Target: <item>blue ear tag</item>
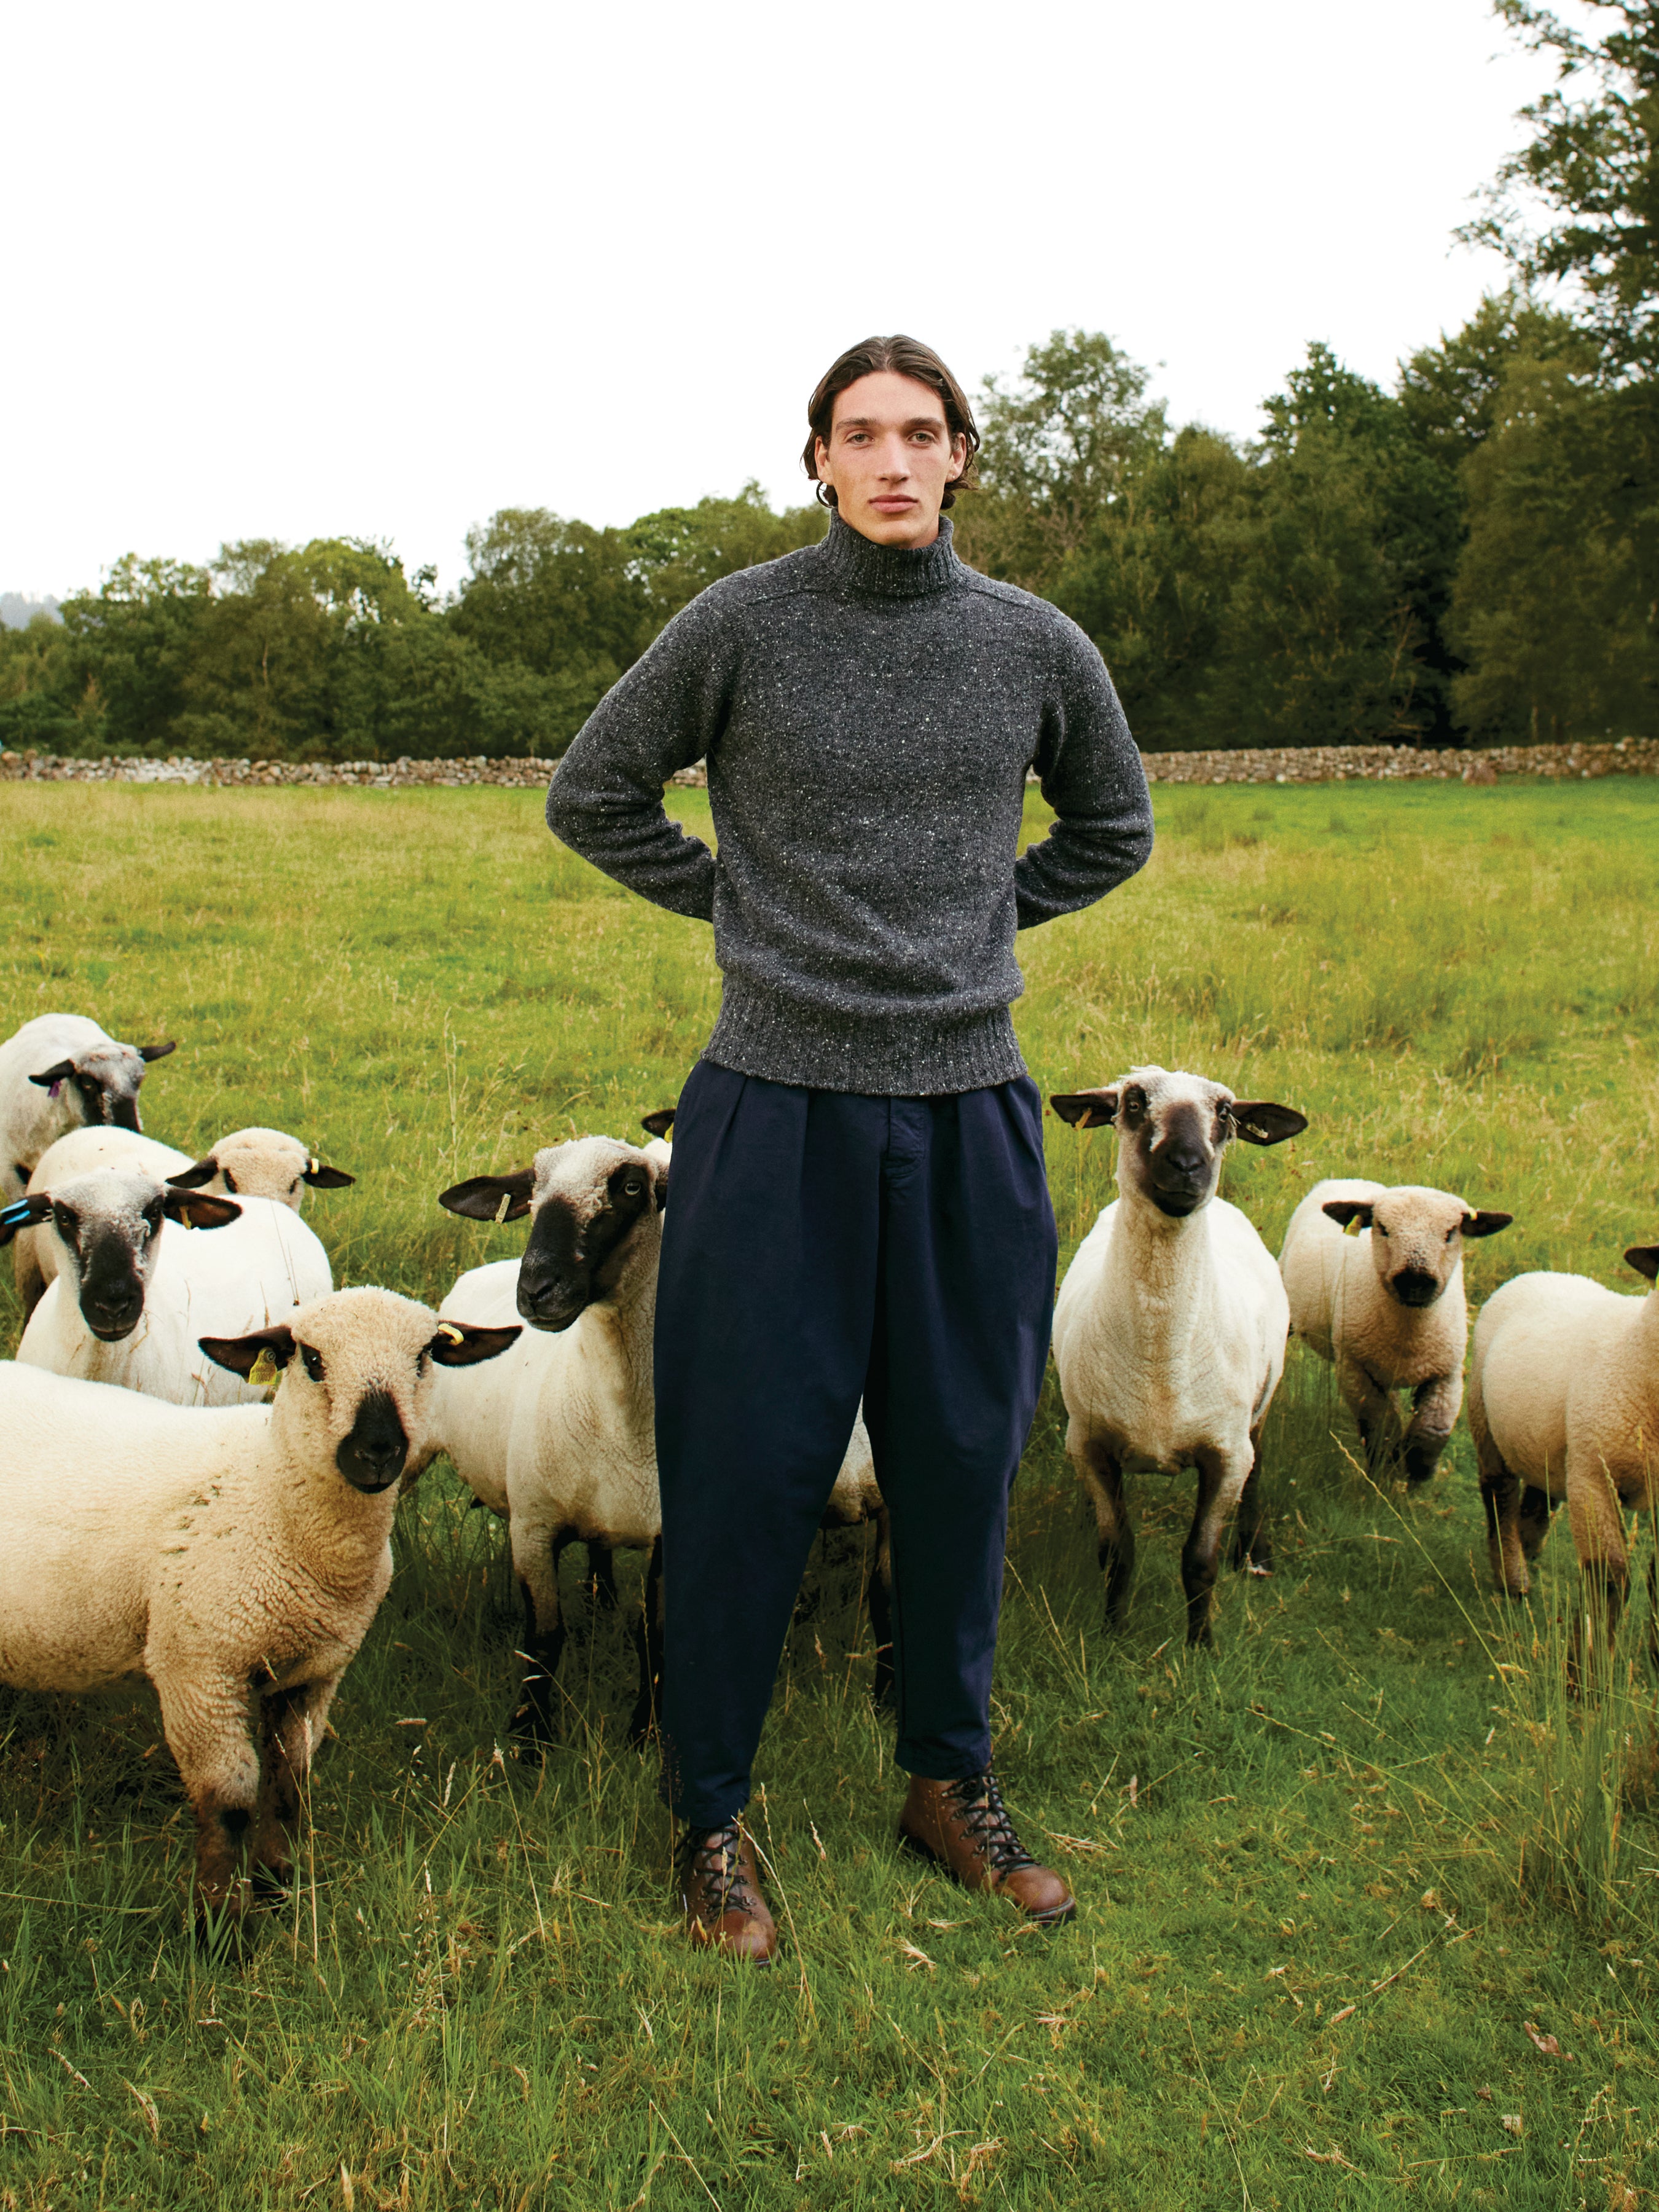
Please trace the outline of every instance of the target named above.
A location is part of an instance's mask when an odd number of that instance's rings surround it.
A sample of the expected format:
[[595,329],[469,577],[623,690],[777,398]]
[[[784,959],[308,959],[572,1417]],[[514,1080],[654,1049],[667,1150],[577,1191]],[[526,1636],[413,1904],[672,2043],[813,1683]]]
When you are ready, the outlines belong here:
[[15,1230],[33,1224],[34,1219],[32,1200],[27,1197],[0,1209],[0,1231]]

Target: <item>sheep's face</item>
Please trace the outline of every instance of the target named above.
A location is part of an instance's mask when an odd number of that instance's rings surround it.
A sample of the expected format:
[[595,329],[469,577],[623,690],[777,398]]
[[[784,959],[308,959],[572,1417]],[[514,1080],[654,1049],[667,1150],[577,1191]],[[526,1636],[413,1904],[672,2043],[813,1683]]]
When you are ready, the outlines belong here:
[[141,1133],[137,1100],[147,1063],[173,1051],[173,1042],[137,1048],[113,1040],[88,1048],[72,1060],[65,1060],[32,1075],[30,1080],[55,1097],[71,1097],[79,1107],[81,1120],[85,1125],[117,1127]]
[[105,1168],[56,1185],[49,1193],[35,1194],[38,1219],[50,1224],[62,1249],[62,1267],[88,1330],[102,1342],[118,1342],[131,1335],[139,1323],[160,1248],[166,1218],[203,1229],[222,1227],[239,1218],[240,1208],[217,1198],[171,1190],[140,1168]]
[[1385,1293],[1403,1307],[1421,1310],[1437,1304],[1461,1269],[1464,1239],[1491,1235],[1509,1225],[1512,1217],[1506,1213],[1474,1211],[1455,1194],[1425,1187],[1401,1186],[1387,1189],[1370,1200],[1338,1200],[1325,1202],[1322,1211],[1346,1228],[1352,1224],[1369,1234],[1370,1257]]
[[666,1182],[665,1169],[642,1149],[602,1138],[588,1138],[544,1150],[535,1156],[531,1231],[519,1273],[517,1310],[533,1327],[556,1334],[570,1327],[587,1308],[615,1290],[643,1237],[655,1240]]
[[1168,1218],[1184,1219],[1200,1210],[1214,1195],[1226,1146],[1236,1136],[1257,1145],[1277,1144],[1306,1127],[1305,1117],[1291,1109],[1263,1101],[1239,1101],[1228,1087],[1190,1073],[1151,1066],[1133,1069],[1121,1081],[1101,1090],[1054,1096],[1050,1103],[1063,1120],[1083,1127],[1114,1123],[1120,1135],[1117,1182],[1125,1195],[1148,1202]]
[[307,1152],[298,1139],[280,1131],[251,1127],[219,1139],[210,1153],[167,1180],[176,1187],[221,1191],[229,1194],[258,1197],[287,1205],[298,1212],[307,1188],[340,1188],[354,1182],[352,1176],[324,1164]]
[[426,1306],[384,1290],[366,1288],[339,1291],[297,1308],[288,1322],[239,1339],[202,1339],[201,1348],[216,1363],[256,1384],[282,1379],[277,1410],[285,1434],[307,1464],[330,1459],[351,1488],[370,1496],[388,1489],[403,1476],[414,1440],[423,1439],[434,1367],[475,1364],[501,1352],[522,1334],[517,1327],[483,1328],[441,1321]]

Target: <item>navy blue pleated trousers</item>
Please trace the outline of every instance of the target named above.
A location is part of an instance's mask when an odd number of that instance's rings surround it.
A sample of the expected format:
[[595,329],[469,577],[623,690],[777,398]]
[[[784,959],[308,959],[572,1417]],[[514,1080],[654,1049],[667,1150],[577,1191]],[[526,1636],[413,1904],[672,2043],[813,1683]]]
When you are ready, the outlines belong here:
[[1055,1231],[1044,1171],[1039,1095],[1028,1079],[947,1097],[892,1099],[793,1087],[743,1076],[705,1060],[694,1069],[678,1108],[656,1313],[656,1436],[663,1510],[665,1627],[664,1793],[678,1814],[696,1827],[719,1826],[740,1811],[799,1583],[861,1400],[891,1525],[898,1764],[914,1774],[949,1780],[981,1771],[989,1760],[988,1711],[1010,1488],[1036,1406],[1048,1344],[1056,1261]]

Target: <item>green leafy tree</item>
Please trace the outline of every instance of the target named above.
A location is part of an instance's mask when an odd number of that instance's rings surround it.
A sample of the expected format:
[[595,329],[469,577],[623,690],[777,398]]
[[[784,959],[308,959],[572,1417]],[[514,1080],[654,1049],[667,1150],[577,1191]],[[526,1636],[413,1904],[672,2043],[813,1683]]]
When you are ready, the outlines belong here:
[[67,635],[61,623],[47,613],[36,613],[24,626],[0,628],[0,748],[74,753],[85,749],[101,734],[102,721],[95,697],[79,696]]
[[733,499],[706,498],[693,507],[663,509],[638,520],[625,534],[634,572],[645,588],[650,609],[660,625],[708,586],[729,574],[782,556],[820,539],[828,527],[828,512],[815,503],[776,513],[770,508],[758,483],[751,479]]
[[118,750],[143,752],[170,750],[176,719],[185,707],[187,686],[211,607],[211,578],[207,570],[189,564],[127,555],[114,565],[98,592],[66,599],[61,611],[77,690],[89,715],[95,710],[102,740]]

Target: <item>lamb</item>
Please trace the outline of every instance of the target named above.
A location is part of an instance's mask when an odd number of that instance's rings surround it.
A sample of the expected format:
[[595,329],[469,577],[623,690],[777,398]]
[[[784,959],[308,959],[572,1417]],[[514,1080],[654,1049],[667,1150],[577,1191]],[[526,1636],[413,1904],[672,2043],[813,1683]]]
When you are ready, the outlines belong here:
[[[1414,1487],[1431,1479],[1461,1406],[1468,1322],[1462,1271],[1463,1243],[1499,1232],[1513,1220],[1508,1212],[1472,1210],[1463,1199],[1439,1189],[1328,1179],[1316,1184],[1295,1210],[1279,1262],[1289,1298],[1291,1329],[1321,1358],[1334,1364],[1338,1389],[1357,1422],[1369,1463],[1373,1468],[1400,1454],[1407,1481]],[[1394,1392],[1404,1387],[1413,1392],[1412,1416],[1401,1431]]]
[[[605,1590],[611,1547],[649,1553],[644,1607],[636,1632],[641,1684],[629,1729],[631,1741],[641,1741],[652,1724],[661,1674],[661,1518],[655,1458],[653,1334],[662,1211],[666,1200],[669,1150],[590,1136],[538,1151],[530,1169],[471,1178],[441,1193],[440,1204],[467,1218],[501,1221],[532,1217],[522,1261],[495,1262],[462,1274],[439,1310],[495,1323],[515,1316],[532,1325],[512,1356],[484,1377],[446,1376],[435,1402],[432,1425],[464,1480],[484,1505],[508,1520],[514,1564],[526,1603],[526,1675],[512,1723],[516,1733],[541,1743],[554,1736],[554,1681],[566,1634],[557,1589],[558,1557],[574,1538],[587,1541]],[[837,1485],[838,1518],[863,1518],[856,1445]]]
[[[187,1405],[234,1405],[254,1394],[199,1352],[201,1334],[236,1334],[285,1318],[293,1307],[332,1290],[331,1270],[321,1243],[284,1204],[173,1189],[140,1166],[102,1168],[31,1194],[0,1216],[0,1243],[21,1217],[35,1222],[55,1276],[28,1320],[16,1357],[23,1363]],[[162,1233],[167,1219],[220,1232],[206,1237]]]
[[[1622,1295],[1580,1275],[1537,1271],[1512,1278],[1486,1303],[1476,1322],[1468,1399],[1493,1571],[1500,1590],[1519,1599],[1529,1592],[1528,1566],[1547,1535],[1552,1508],[1565,1493],[1577,1553],[1611,1642],[1630,1577],[1624,1514],[1652,1510],[1659,1497],[1659,1295]],[[1659,1274],[1659,1245],[1628,1249],[1625,1261],[1651,1284]]]
[[[70,1132],[47,1148],[27,1180],[30,1191],[49,1190],[55,1182],[114,1163],[140,1165],[175,1187],[270,1199],[299,1212],[307,1188],[334,1188],[352,1184],[352,1176],[321,1163],[292,1135],[255,1126],[222,1137],[200,1160],[144,1134],[119,1128],[88,1127]],[[15,1275],[26,1314],[32,1312],[55,1272],[55,1255],[49,1241],[33,1228],[19,1231],[14,1243]]]
[[1182,1557],[1188,1644],[1210,1644],[1212,1598],[1224,1527],[1237,1513],[1234,1563],[1260,1575],[1272,1571],[1260,1486],[1261,1426],[1282,1372],[1289,1319],[1285,1291],[1270,1254],[1244,1213],[1214,1195],[1226,1146],[1235,1136],[1258,1146],[1279,1143],[1308,1126],[1300,1112],[1264,1101],[1239,1101],[1226,1086],[1188,1073],[1146,1066],[1106,1088],[1053,1096],[1054,1110],[1073,1127],[1118,1126],[1117,1200],[1104,1208],[1067,1269],[1057,1301],[1052,1340],[1068,1424],[1067,1449],[1095,1505],[1109,1627],[1121,1619],[1131,1577],[1134,1543],[1121,1486],[1126,1468],[1175,1474],[1191,1465],[1198,1473],[1197,1507]]
[[196,1898],[205,1923],[240,1929],[254,1893],[266,1896],[288,1879],[301,1792],[337,1686],[374,1618],[392,1576],[390,1534],[404,1466],[423,1450],[434,1372],[497,1356],[520,1332],[441,1322],[427,1307],[380,1289],[352,1289],[305,1304],[270,1328],[201,1347],[240,1380],[278,1382],[273,1404],[194,1412],[15,1363],[0,1363],[0,1504],[9,1538],[0,1554],[0,1680],[29,1690],[80,1692],[142,1670],[156,1686],[166,1734],[196,1816]]
[[148,1064],[175,1050],[174,1042],[137,1048],[115,1041],[88,1017],[51,1012],[27,1022],[0,1046],[0,1205],[21,1197],[31,1171],[55,1138],[82,1123],[140,1129],[137,1097]]

